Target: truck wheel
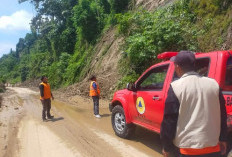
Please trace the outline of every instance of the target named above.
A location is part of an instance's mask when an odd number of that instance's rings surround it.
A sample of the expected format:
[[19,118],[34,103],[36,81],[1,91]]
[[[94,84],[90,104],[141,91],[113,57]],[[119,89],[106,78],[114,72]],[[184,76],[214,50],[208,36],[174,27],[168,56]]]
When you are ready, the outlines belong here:
[[114,130],[116,135],[122,138],[129,138],[133,133],[135,129],[135,126],[132,124],[128,124],[126,123],[126,119],[123,108],[120,106],[118,105],[114,107],[112,111],[112,116],[111,118],[112,126]]

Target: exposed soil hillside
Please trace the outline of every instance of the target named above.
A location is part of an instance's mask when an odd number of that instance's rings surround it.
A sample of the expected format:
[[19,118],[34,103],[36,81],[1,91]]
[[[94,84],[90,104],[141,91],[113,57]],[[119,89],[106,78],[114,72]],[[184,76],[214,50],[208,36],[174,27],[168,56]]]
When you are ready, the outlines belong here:
[[117,29],[114,28],[110,29],[103,35],[101,39],[96,46],[94,50],[96,52],[93,57],[90,65],[88,71],[87,77],[81,82],[70,86],[66,88],[62,88],[57,91],[61,91],[65,93],[65,97],[69,96],[68,97],[76,95],[88,96],[89,90],[89,77],[92,75],[96,75],[97,79],[97,83],[98,82],[101,89],[101,96],[104,98],[110,98],[110,96],[113,92],[116,86],[118,81],[121,77],[118,71],[118,63],[121,57],[121,47],[123,43],[124,42],[123,37],[120,37],[116,36],[116,30]]
[[[222,49],[227,50],[227,49],[231,49],[232,47],[232,22],[228,28],[228,29],[227,33],[228,31],[225,43],[223,45]],[[231,17],[232,15],[232,10],[231,12]]]
[[138,7],[142,6],[144,8],[148,10],[153,10],[158,7],[161,6],[163,6],[169,3],[175,1],[173,0],[135,0],[135,6]]

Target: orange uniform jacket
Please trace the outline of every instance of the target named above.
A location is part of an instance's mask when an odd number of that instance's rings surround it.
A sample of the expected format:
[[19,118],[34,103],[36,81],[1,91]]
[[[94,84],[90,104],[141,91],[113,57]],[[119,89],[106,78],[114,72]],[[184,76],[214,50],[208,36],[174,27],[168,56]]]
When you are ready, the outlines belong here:
[[[91,81],[90,86],[90,90],[89,95],[92,96],[99,96],[100,94],[100,90],[98,85],[96,81]],[[93,84],[94,82],[97,86],[97,87],[96,91],[93,87]]]
[[52,95],[51,94],[50,85],[47,83],[42,83],[44,82],[40,83],[40,87],[39,85],[40,91],[40,95],[41,93],[40,99],[43,99],[41,98],[46,99],[50,99]]

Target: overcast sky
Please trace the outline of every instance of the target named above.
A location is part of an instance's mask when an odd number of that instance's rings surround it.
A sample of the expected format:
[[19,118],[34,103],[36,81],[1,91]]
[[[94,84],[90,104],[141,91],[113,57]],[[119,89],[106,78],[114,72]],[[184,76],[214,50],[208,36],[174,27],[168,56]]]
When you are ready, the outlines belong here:
[[11,48],[14,50],[19,39],[20,38],[24,38],[26,34],[30,32],[30,22],[32,18],[35,13],[33,5],[28,2],[27,2],[20,4],[19,5],[18,0],[0,0],[0,56],[1,58],[3,54],[5,54],[9,53]]

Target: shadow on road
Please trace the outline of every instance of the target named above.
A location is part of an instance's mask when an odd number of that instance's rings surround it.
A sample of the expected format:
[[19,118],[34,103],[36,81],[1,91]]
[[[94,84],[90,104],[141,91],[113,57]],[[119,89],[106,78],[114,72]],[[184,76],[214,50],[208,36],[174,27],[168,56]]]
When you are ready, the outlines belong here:
[[134,134],[130,139],[131,140],[138,142],[140,142],[147,146],[148,147],[160,153],[162,153],[162,147],[159,134],[155,133],[141,127],[136,127],[136,130]]
[[102,114],[101,117],[107,117],[111,116],[111,114]]
[[[152,149],[161,154],[162,154],[162,144],[160,139],[160,135],[154,132],[148,130],[144,128],[138,126],[137,125],[136,130],[134,134],[130,139],[131,140],[142,143],[148,147]],[[178,155],[178,154],[177,150],[173,150],[171,153],[171,157],[177,157]]]
[[63,117],[59,117],[57,118],[49,119],[46,121],[50,121],[54,122],[65,119]]

